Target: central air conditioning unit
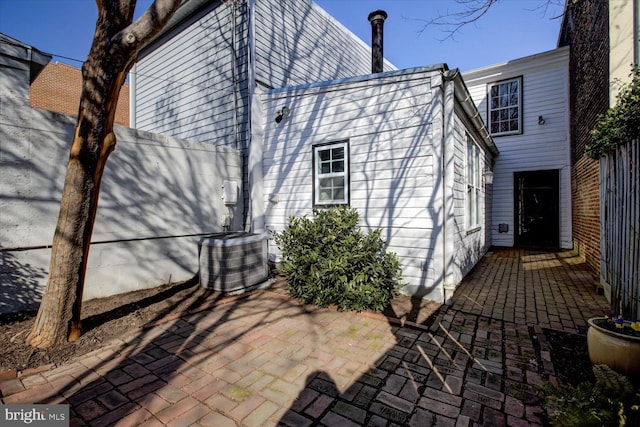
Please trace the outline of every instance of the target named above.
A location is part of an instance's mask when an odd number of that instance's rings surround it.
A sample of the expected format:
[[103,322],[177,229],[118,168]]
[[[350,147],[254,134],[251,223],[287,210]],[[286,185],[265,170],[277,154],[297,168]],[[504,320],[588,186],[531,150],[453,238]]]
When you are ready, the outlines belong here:
[[242,233],[221,233],[204,237],[199,242],[199,276],[201,286],[220,292],[231,292],[238,293],[270,284],[270,273],[267,261],[267,236],[262,234]]

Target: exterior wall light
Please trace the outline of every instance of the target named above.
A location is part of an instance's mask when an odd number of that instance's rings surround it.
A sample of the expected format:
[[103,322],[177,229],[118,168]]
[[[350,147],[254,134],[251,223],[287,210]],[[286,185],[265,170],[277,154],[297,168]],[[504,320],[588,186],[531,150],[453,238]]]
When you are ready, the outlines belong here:
[[541,114],[538,118],[538,123],[539,125],[543,125],[545,124],[545,120]]
[[494,175],[492,170],[488,169],[486,169],[483,173],[485,184],[489,184],[487,185],[493,184],[493,179]]
[[281,110],[277,111],[278,114],[276,115],[275,120],[276,123],[280,123],[284,118],[289,116],[290,114],[290,110],[288,107],[284,106]]

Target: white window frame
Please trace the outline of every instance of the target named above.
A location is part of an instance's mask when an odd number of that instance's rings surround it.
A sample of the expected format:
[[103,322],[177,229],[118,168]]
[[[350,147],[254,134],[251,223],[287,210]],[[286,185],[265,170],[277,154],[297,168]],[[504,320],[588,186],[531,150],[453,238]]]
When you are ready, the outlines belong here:
[[[350,182],[349,169],[350,164],[349,153],[349,146],[348,141],[342,141],[313,146],[313,164],[314,184],[313,188],[314,198],[314,205],[327,207],[341,205],[349,205],[349,199]],[[320,153],[324,151],[337,149],[335,148],[343,148],[344,152],[343,165],[343,170],[339,172],[334,172],[322,173],[320,168],[321,162],[321,158]],[[321,189],[320,184],[321,180],[327,178],[342,178],[343,182],[343,197],[339,199],[335,198],[325,200],[321,200]]]
[[[523,104],[522,100],[523,88],[522,90],[523,81],[522,76],[495,82],[488,85],[487,94],[487,121],[489,130],[492,136],[503,136],[523,133],[522,124]],[[517,97],[517,104],[514,103],[510,95],[513,95],[512,86],[513,83],[517,83],[517,87],[516,91]],[[517,119],[514,120],[511,116],[512,112],[517,110]],[[508,129],[502,130],[500,128],[502,123],[505,123]],[[516,128],[511,127],[515,124],[517,124]],[[494,93],[494,88],[498,92]],[[496,116],[494,118],[494,111]]]
[[466,160],[466,182],[467,186],[466,203],[465,209],[467,230],[473,230],[481,227],[481,210],[480,210],[482,194],[482,169],[483,164],[482,159],[481,150],[468,133],[466,136],[467,141]]

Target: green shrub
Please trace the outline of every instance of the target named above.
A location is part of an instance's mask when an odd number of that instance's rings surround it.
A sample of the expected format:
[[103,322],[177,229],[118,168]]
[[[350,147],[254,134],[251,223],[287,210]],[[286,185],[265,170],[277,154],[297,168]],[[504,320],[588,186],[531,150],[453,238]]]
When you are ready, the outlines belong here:
[[357,225],[359,218],[357,210],[344,207],[323,210],[314,209],[312,220],[306,216],[297,218],[291,216],[289,226],[281,233],[276,233],[275,240],[282,252],[281,273],[286,277],[290,293],[295,297],[322,307],[334,304],[341,310],[371,310],[380,311],[385,307],[401,286],[401,269],[396,255],[385,251],[385,244],[381,237],[381,230],[377,230],[365,235]]
[[621,89],[617,96],[617,101],[614,107],[610,108],[605,114],[598,117],[598,122],[595,129],[591,131],[592,140],[586,145],[586,154],[594,160],[607,155],[619,146],[629,142],[636,138],[640,137],[640,68],[635,65],[632,69],[631,80],[628,84],[621,86]]
[[595,384],[588,382],[583,382],[576,386],[564,385],[554,386],[550,384],[546,384],[540,387],[540,391],[544,396],[546,405],[549,409],[549,415],[552,426],[573,426],[577,427],[592,426],[637,426],[640,421],[640,395],[626,377],[617,373],[605,365],[594,365],[593,370],[596,380]]

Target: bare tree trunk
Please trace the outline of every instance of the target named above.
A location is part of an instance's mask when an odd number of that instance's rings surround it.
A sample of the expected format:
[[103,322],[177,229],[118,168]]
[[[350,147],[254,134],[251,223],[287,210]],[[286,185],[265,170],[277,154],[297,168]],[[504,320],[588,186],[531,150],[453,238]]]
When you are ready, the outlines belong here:
[[92,46],[87,59],[82,68],[83,86],[79,107],[78,119],[68,162],[58,221],[53,240],[49,278],[33,329],[27,338],[27,342],[34,347],[46,348],[77,339],[81,334],[81,304],[91,237],[97,210],[101,180],[108,157],[115,148],[116,142],[113,127],[116,106],[120,90],[140,48],[161,30],[180,5],[180,0],[158,0],[132,25],[136,0],[96,0],[98,8],[98,17]]

